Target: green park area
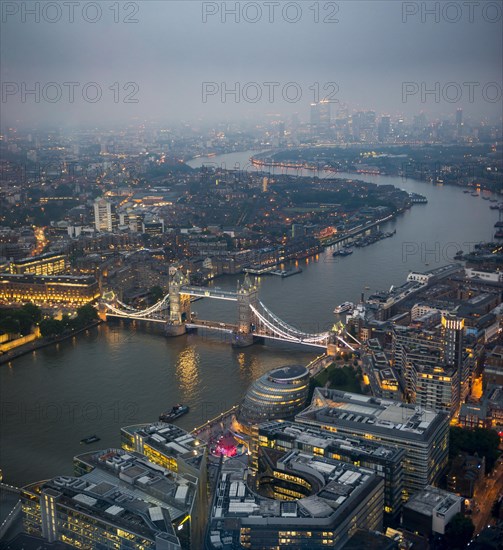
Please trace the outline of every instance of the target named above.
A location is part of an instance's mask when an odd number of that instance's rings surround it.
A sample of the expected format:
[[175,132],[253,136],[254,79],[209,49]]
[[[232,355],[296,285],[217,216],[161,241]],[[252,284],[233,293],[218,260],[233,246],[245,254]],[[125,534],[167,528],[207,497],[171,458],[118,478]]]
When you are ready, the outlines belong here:
[[361,384],[362,379],[361,368],[342,362],[334,362],[316,376],[311,381],[311,396],[315,387],[326,387],[354,393],[362,393]]

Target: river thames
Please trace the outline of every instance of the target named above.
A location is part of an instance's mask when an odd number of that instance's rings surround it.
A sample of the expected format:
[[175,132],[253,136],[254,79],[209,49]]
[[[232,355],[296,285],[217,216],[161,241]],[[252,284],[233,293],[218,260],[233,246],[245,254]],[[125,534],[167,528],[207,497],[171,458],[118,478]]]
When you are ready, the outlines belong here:
[[[109,323],[50,348],[39,350],[0,367],[1,426],[0,431],[0,463],[5,481],[19,485],[60,474],[71,474],[73,455],[93,449],[118,446],[120,426],[157,420],[159,413],[179,402],[190,405],[190,413],[176,423],[190,430],[239,402],[250,383],[267,370],[288,363],[305,364],[319,354],[319,350],[274,343],[236,350],[222,337],[192,334],[168,340],[156,330],[129,324]],[[301,261],[302,274],[284,279],[265,276],[259,280],[261,301],[284,320],[309,332],[323,331],[334,322],[333,308],[343,301],[358,301],[361,293],[388,289],[393,284],[401,284],[411,270],[425,271],[452,262],[457,249],[468,250],[480,241],[491,239],[499,213],[489,209],[489,201],[463,193],[463,189],[386,176],[337,174],[337,176],[396,186],[428,197],[428,204],[419,204],[383,226],[384,230],[396,229],[396,235],[365,248],[356,248],[352,256],[334,259],[329,249],[317,257]],[[201,318],[230,321],[235,319],[235,305],[219,301],[203,300],[194,303],[193,308]],[[193,168],[204,163],[230,168],[252,168],[249,163],[250,151],[191,161]],[[213,286],[234,289],[240,276],[218,278]],[[97,434],[102,441],[89,446],[79,444],[82,437]]]

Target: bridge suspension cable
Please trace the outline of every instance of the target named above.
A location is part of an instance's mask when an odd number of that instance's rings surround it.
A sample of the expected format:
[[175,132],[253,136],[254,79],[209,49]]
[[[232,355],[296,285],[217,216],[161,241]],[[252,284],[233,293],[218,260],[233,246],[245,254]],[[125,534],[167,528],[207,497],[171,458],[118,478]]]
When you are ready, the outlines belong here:
[[289,334],[293,336],[297,336],[304,339],[307,338],[312,338],[320,341],[329,337],[329,332],[325,332],[316,334],[310,333],[305,333],[294,327],[290,325],[281,319],[267,308],[263,303],[259,301],[260,306],[264,311],[267,316],[271,318],[274,322],[285,330]]
[[116,307],[108,302],[104,302],[104,305],[110,310],[116,314],[125,317],[143,319],[163,309],[163,307],[169,300],[169,294],[166,294],[160,301],[153,305],[148,308],[142,310],[138,310],[124,304],[118,300],[116,302],[126,309],[125,310]]
[[250,305],[250,308],[260,322],[275,335],[283,339],[294,342],[315,344],[328,341],[329,336],[328,332],[317,334],[304,333],[286,323],[273,314],[260,302],[259,302],[264,310],[264,312],[274,320],[273,322],[259,312],[254,306]]
[[[291,326],[269,310],[260,300],[259,304],[264,311],[264,316],[254,306],[250,305],[250,307],[259,321],[276,336],[282,339],[295,342],[316,344],[321,343],[327,343],[330,336],[330,332],[326,332],[315,334],[305,333]],[[343,344],[351,350],[355,352],[355,348],[344,339],[339,334],[335,333],[335,337]],[[358,341],[344,330],[345,335],[349,336],[358,343]]]

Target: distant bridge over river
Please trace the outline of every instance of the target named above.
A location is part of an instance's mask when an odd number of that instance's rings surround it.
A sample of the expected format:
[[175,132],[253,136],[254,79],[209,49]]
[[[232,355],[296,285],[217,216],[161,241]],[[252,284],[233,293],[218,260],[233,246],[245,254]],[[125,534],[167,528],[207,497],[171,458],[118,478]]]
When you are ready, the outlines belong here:
[[[105,294],[99,306],[103,317],[114,317],[163,323],[167,336],[175,336],[183,334],[188,330],[206,329],[230,334],[233,346],[240,347],[249,346],[259,339],[268,339],[320,348],[330,352],[341,347],[354,351],[360,343],[347,332],[341,322],[330,330],[319,333],[307,333],[285,322],[266,307],[259,299],[257,285],[246,275],[243,282],[234,291],[194,286],[189,284],[188,278],[180,269],[174,269],[170,277],[169,292],[155,304],[142,310],[136,309],[121,302],[114,294]],[[193,297],[237,302],[237,324],[200,319],[191,313],[191,301]]]

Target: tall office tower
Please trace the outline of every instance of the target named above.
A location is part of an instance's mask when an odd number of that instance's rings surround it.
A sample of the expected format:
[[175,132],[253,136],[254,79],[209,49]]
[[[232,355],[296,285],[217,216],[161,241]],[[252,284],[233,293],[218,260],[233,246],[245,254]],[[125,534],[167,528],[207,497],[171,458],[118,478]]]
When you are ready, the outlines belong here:
[[371,142],[376,140],[376,116],[374,111],[360,111],[353,114],[352,119],[352,133],[354,141],[360,141]]
[[463,110],[459,107],[456,112],[456,128],[457,136],[460,137],[463,135],[464,124],[463,121]]
[[413,118],[413,127],[414,131],[418,132],[422,132],[424,130],[428,123],[425,113],[420,113],[419,115],[415,115]]
[[361,117],[362,119],[362,112],[356,112],[351,115],[351,135],[353,140],[356,141],[360,141],[361,123],[362,125]]
[[458,108],[456,112],[456,125],[459,126],[463,124],[463,110],[460,108]]
[[364,115],[364,128],[363,126],[364,134],[364,141],[369,142],[375,142],[377,137],[376,132],[376,116],[375,111],[366,111]]
[[298,113],[294,113],[291,118],[291,140],[293,144],[297,144],[299,143],[298,139],[298,135],[299,129],[301,125],[299,115]]
[[329,130],[331,123],[331,103],[327,100],[323,100],[319,102],[320,120],[320,127],[321,131],[325,132]]
[[335,121],[335,126],[336,138],[340,141],[348,141],[350,136],[349,125],[349,116],[347,107],[343,107],[337,111]]
[[278,143],[280,147],[285,146],[286,146],[286,138],[285,123],[281,120],[278,124]]
[[113,231],[114,227],[114,219],[115,209],[112,203],[106,199],[102,198],[97,198],[94,203],[94,211],[95,227],[97,231],[102,232],[109,232]]
[[470,390],[470,378],[471,374],[470,369],[471,362],[465,360],[464,337],[464,320],[456,317],[455,315],[444,315],[442,318],[442,335],[446,364],[455,368],[458,372],[459,391],[460,401],[464,402],[468,395]]
[[391,134],[391,118],[388,114],[381,117],[378,128],[378,138],[380,142],[384,142],[388,140]]
[[311,131],[314,133],[318,128],[320,123],[320,119],[319,108],[317,103],[311,103],[310,108],[310,121]]
[[319,135],[324,136],[328,135],[330,129],[331,123],[331,103],[327,100],[323,100],[318,103],[311,104],[311,131],[315,134]]

